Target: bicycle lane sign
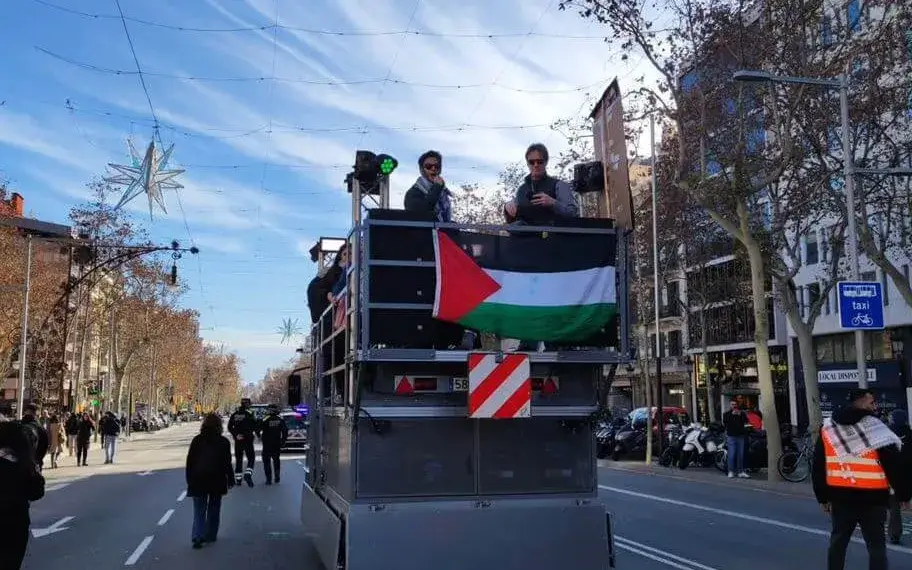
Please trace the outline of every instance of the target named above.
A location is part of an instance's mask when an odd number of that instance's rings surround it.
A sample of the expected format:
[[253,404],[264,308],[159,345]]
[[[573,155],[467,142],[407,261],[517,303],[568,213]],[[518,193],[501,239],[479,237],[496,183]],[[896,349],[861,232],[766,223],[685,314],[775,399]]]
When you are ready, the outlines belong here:
[[852,330],[879,330],[885,327],[883,298],[881,282],[844,281],[837,284],[837,291],[841,328]]

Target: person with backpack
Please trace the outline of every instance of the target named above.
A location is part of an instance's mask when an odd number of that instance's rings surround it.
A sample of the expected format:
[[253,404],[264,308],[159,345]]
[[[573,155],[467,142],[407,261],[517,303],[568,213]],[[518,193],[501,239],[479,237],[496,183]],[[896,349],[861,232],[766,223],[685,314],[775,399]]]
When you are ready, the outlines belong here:
[[20,423],[31,446],[34,460],[41,470],[43,467],[43,463],[49,447],[49,440],[47,432],[38,420],[37,415],[38,410],[35,404],[29,403],[24,408],[23,416]]
[[221,418],[215,414],[207,414],[204,419],[199,433],[191,442],[186,461],[187,496],[192,498],[194,514],[191,539],[193,548],[198,550],[205,543],[215,543],[219,529],[221,504],[222,498],[235,483],[231,460],[231,445],[223,435],[223,426]]
[[0,567],[4,570],[20,570],[29,541],[30,513],[30,503],[41,499],[45,492],[45,481],[33,457],[32,446],[25,431],[15,422],[1,422],[0,427],[0,535],[2,542],[0,549]]

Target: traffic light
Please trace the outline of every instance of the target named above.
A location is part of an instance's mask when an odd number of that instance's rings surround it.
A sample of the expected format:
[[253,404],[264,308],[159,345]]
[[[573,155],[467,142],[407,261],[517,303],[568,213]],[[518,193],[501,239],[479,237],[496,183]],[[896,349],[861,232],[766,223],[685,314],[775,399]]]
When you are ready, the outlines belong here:
[[398,166],[398,161],[393,157],[387,154],[376,154],[370,151],[358,150],[356,154],[353,176],[365,190],[372,188],[380,176],[388,176],[393,173]]

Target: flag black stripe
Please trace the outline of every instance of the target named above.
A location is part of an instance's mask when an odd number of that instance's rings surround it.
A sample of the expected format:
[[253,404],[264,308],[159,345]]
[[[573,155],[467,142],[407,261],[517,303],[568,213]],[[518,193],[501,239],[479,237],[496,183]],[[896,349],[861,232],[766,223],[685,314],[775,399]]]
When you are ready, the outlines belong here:
[[447,235],[472,257],[479,266],[488,269],[525,273],[543,273],[576,271],[608,266],[615,266],[618,260],[615,234],[563,234],[549,233],[544,237],[540,234],[516,234],[504,236],[476,233],[468,231],[446,230]]

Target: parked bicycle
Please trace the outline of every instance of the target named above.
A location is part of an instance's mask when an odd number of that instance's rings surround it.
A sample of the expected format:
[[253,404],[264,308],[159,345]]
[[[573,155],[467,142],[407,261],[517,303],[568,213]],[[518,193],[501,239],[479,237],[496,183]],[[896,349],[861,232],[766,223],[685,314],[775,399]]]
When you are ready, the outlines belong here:
[[814,450],[813,445],[813,441],[810,434],[805,434],[800,440],[797,451],[787,451],[781,454],[777,462],[777,469],[779,473],[786,481],[798,483],[806,480],[809,476],[811,472],[811,466]]

